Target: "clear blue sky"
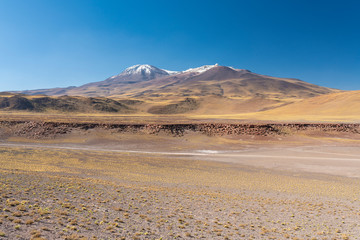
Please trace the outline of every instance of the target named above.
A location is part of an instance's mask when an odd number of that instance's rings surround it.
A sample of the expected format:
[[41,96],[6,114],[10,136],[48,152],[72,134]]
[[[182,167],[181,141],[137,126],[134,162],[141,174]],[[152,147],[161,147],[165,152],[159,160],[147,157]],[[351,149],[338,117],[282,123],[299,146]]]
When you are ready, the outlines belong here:
[[293,77],[316,84],[340,89],[353,90],[360,89],[360,1],[284,0],[211,1],[181,0],[151,1],[77,0],[0,0],[0,91],[72,86],[77,86],[85,83],[102,80],[121,71],[131,65],[145,63],[170,70],[182,70],[203,65],[218,63],[222,65],[248,69],[257,73],[280,77]]

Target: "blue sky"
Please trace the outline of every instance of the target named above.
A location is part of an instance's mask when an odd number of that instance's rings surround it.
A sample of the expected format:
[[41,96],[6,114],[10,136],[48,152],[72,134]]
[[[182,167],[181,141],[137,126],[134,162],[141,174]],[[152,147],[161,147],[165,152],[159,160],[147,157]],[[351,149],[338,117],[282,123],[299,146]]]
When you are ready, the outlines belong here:
[[298,78],[319,85],[348,90],[360,90],[360,1],[284,0],[213,1],[187,0],[156,1],[72,0],[0,0],[0,91],[75,86],[104,79],[120,72],[128,66],[145,63],[170,70],[184,70],[191,67],[218,63],[222,65],[248,69],[254,72],[273,76]]

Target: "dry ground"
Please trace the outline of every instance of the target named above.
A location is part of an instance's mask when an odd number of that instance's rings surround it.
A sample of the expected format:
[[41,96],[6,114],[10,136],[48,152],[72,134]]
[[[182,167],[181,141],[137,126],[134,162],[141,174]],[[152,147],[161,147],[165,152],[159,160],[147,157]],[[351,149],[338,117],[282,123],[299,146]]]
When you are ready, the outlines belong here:
[[178,239],[360,239],[360,179],[313,173],[286,171],[247,166],[243,164],[197,160],[190,156],[99,151],[91,150],[49,149],[38,147],[2,146],[0,152],[0,239]]
[[[360,115],[360,91],[342,91],[309,98],[279,98],[269,96],[265,98],[261,97],[206,97],[202,99],[194,98],[200,106],[195,110],[188,106],[181,110],[190,110],[188,111],[174,111],[174,104],[181,108],[181,102],[185,99],[179,98],[171,100],[159,99],[133,105],[129,105],[132,110],[122,110],[116,113],[80,111],[73,111],[69,114],[58,111],[32,112],[30,111],[0,111],[1,114],[0,119],[9,120],[13,119],[18,120],[32,120],[71,121],[82,122],[80,121],[107,122],[137,123],[142,122],[150,123],[169,122],[174,123],[207,121],[232,122],[236,121],[257,122],[313,122],[359,123]],[[159,111],[163,114],[151,114],[148,110],[154,107],[160,108],[165,106],[164,111]],[[182,114],[171,114],[173,112]]]

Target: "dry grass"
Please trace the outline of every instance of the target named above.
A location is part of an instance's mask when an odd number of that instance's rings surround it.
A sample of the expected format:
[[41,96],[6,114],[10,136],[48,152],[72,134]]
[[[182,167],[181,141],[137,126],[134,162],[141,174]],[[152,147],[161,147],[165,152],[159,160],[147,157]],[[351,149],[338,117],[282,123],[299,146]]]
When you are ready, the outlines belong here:
[[153,155],[130,154],[61,150],[41,150],[18,148],[0,148],[0,235],[13,239],[17,236],[34,239],[88,239],[96,238],[141,239],[286,239],[356,239],[360,231],[358,210],[360,195],[359,180],[321,175],[303,174],[295,176],[286,172],[277,172],[231,164],[162,157]]

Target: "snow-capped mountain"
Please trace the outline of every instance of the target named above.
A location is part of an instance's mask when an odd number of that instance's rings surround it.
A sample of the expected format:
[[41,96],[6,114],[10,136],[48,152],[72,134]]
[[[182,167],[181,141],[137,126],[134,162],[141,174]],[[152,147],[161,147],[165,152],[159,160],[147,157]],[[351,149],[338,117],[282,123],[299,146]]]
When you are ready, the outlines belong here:
[[202,73],[208,70],[217,66],[219,65],[217,64],[213,65],[205,65],[200,67],[187,69],[188,70],[183,71],[183,73],[195,73],[197,74]]
[[293,97],[305,98],[331,92],[331,89],[318,86],[295,79],[279,78],[253,73],[247,70],[230,67],[216,65],[206,65],[181,71],[171,71],[155,67],[147,64],[130,66],[119,74],[98,82],[89,83],[79,87],[63,88],[23,91],[22,93],[36,95],[36,94],[57,95],[104,96],[109,96],[125,98],[141,98],[151,99],[155,98],[219,96],[226,97],[242,97],[265,96],[271,96],[272,98]]
[[[170,75],[178,73],[177,71],[172,71],[161,69],[158,68],[151,65],[146,64],[140,65],[142,64],[138,64],[127,68],[120,74],[116,76],[123,75],[127,75],[138,74],[151,76],[152,75]],[[113,78],[116,77],[115,75]]]
[[149,80],[161,77],[167,76],[179,73],[176,71],[171,71],[158,68],[151,65],[145,64],[142,65],[140,64],[126,68],[124,71],[117,75],[111,77],[105,80],[106,81],[112,81],[110,82],[119,81],[130,81],[134,82],[143,81]]

